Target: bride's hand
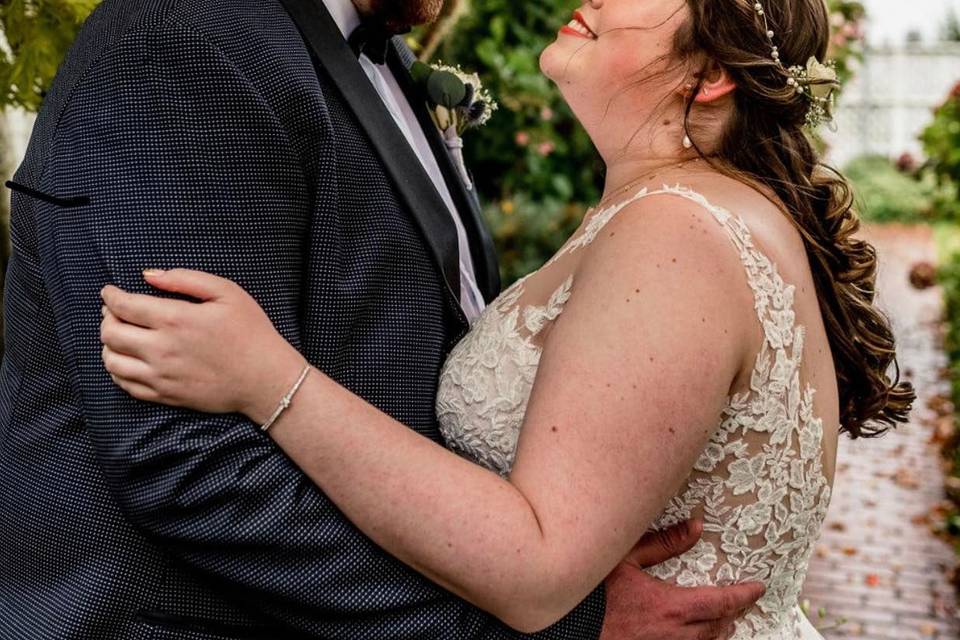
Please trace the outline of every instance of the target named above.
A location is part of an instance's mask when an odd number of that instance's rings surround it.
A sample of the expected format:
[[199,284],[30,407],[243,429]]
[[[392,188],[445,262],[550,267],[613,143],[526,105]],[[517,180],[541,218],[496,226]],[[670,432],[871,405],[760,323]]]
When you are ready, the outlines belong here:
[[178,269],[164,272],[144,271],[145,280],[157,289],[184,295],[199,301],[192,302],[128,293],[113,286],[106,286],[101,293],[104,304],[101,331],[104,363],[114,382],[136,399],[212,413],[242,413],[258,424],[267,420],[285,391],[296,380],[305,360],[276,330],[264,311],[248,293],[232,281],[202,272]]

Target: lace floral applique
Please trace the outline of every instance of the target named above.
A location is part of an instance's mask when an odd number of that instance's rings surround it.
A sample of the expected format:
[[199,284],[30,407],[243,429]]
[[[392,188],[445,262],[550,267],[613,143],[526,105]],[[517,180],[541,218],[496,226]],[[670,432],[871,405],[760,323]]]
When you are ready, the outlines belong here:
[[644,188],[631,198],[608,208],[597,212],[587,222],[582,234],[572,239],[563,250],[553,257],[547,264],[551,264],[563,255],[571,251],[590,245],[599,233],[614,217],[628,206],[649,195],[648,189]]
[[[740,218],[714,206],[701,195],[679,187],[665,187],[659,192],[641,191],[633,199],[597,213],[586,222],[582,234],[574,238],[544,267],[556,264],[561,256],[589,245],[610,220],[632,202],[653,194],[673,194],[701,204],[727,231],[745,267],[765,341],[756,358],[749,390],[729,398],[719,427],[697,461],[682,492],[669,501],[654,527],[662,529],[701,513],[705,522],[705,536],[691,551],[649,570],[652,575],[685,586],[724,584],[758,580],[768,585],[767,593],[737,626],[736,640],[794,638],[799,624],[798,599],[809,561],[825,517],[831,492],[822,464],[823,423],[814,414],[814,388],[800,385],[805,330],[796,324],[794,309],[795,287],[785,285],[774,264],[754,246],[749,229]],[[572,274],[540,305],[522,303],[531,275],[506,291],[483,315],[450,356],[442,373],[437,405],[441,430],[451,448],[506,477],[513,465],[519,434],[542,354],[534,338],[561,314],[572,293]]]
[[452,352],[442,373],[437,408],[441,431],[451,449],[504,476],[508,475],[515,458],[520,429],[536,375],[542,350],[534,340],[545,326],[560,315],[572,292],[573,280],[572,274],[555,290],[544,306],[532,305],[522,307],[517,303],[523,294],[523,281],[519,281],[483,313],[471,331]]
[[551,296],[546,305],[542,307],[536,306],[531,306],[524,309],[524,327],[533,335],[539,334],[547,322],[555,320],[562,312],[571,295],[573,276],[571,275],[564,282]]
[[705,539],[719,539],[720,545],[714,566],[704,572],[702,554],[697,548],[649,571],[656,577],[690,586],[763,580],[769,589],[758,605],[738,626],[737,640],[778,634],[792,627],[803,580],[830,501],[831,489],[822,469],[823,424],[813,413],[814,388],[802,388],[800,379],[805,330],[797,325],[793,308],[795,288],[784,283],[773,264],[754,246],[748,229],[739,217],[719,216],[738,248],[755,296],[757,312],[766,341],[756,359],[749,391],[730,398],[721,425],[697,462],[684,491],[670,503],[656,524],[660,529],[689,518],[698,507],[705,521]]

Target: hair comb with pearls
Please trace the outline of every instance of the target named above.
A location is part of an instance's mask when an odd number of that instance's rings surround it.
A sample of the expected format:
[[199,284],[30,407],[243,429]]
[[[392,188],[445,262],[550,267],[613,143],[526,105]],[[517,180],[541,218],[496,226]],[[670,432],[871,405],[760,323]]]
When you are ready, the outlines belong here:
[[801,94],[809,101],[809,108],[806,115],[806,126],[813,130],[825,123],[832,123],[832,111],[835,95],[841,86],[837,74],[834,61],[820,62],[814,55],[808,59],[805,66],[798,65],[787,67],[781,62],[780,52],[775,40],[776,34],[772,29],[761,2],[755,0],[753,8],[762,21],[765,34],[771,49],[771,57],[775,63],[788,73],[787,84],[795,89],[797,94]]

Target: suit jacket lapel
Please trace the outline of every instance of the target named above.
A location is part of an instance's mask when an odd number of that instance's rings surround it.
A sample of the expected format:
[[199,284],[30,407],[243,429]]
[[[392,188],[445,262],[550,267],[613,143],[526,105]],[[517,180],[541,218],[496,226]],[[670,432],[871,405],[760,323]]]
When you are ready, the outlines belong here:
[[[399,192],[422,231],[437,263],[454,302],[459,301],[460,280],[458,239],[455,226],[439,193],[371,83],[325,7],[319,0],[280,0],[298,27],[305,41],[353,111]],[[462,308],[456,303],[456,311],[463,321]]]
[[394,38],[388,58],[388,63],[403,91],[421,126],[441,169],[446,183],[469,236],[478,285],[487,302],[491,302],[499,294],[501,286],[498,261],[493,240],[482,218],[481,207],[475,191],[468,191],[450,153],[428,111],[426,103],[410,77],[409,68],[417,59],[401,38]]

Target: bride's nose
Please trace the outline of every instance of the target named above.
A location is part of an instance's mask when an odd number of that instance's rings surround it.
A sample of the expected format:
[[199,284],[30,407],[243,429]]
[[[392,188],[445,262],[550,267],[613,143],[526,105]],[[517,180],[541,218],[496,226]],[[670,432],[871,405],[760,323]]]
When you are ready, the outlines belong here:
[[588,4],[589,4],[591,8],[598,10],[598,9],[602,8],[603,4],[604,4],[604,0],[588,0]]

